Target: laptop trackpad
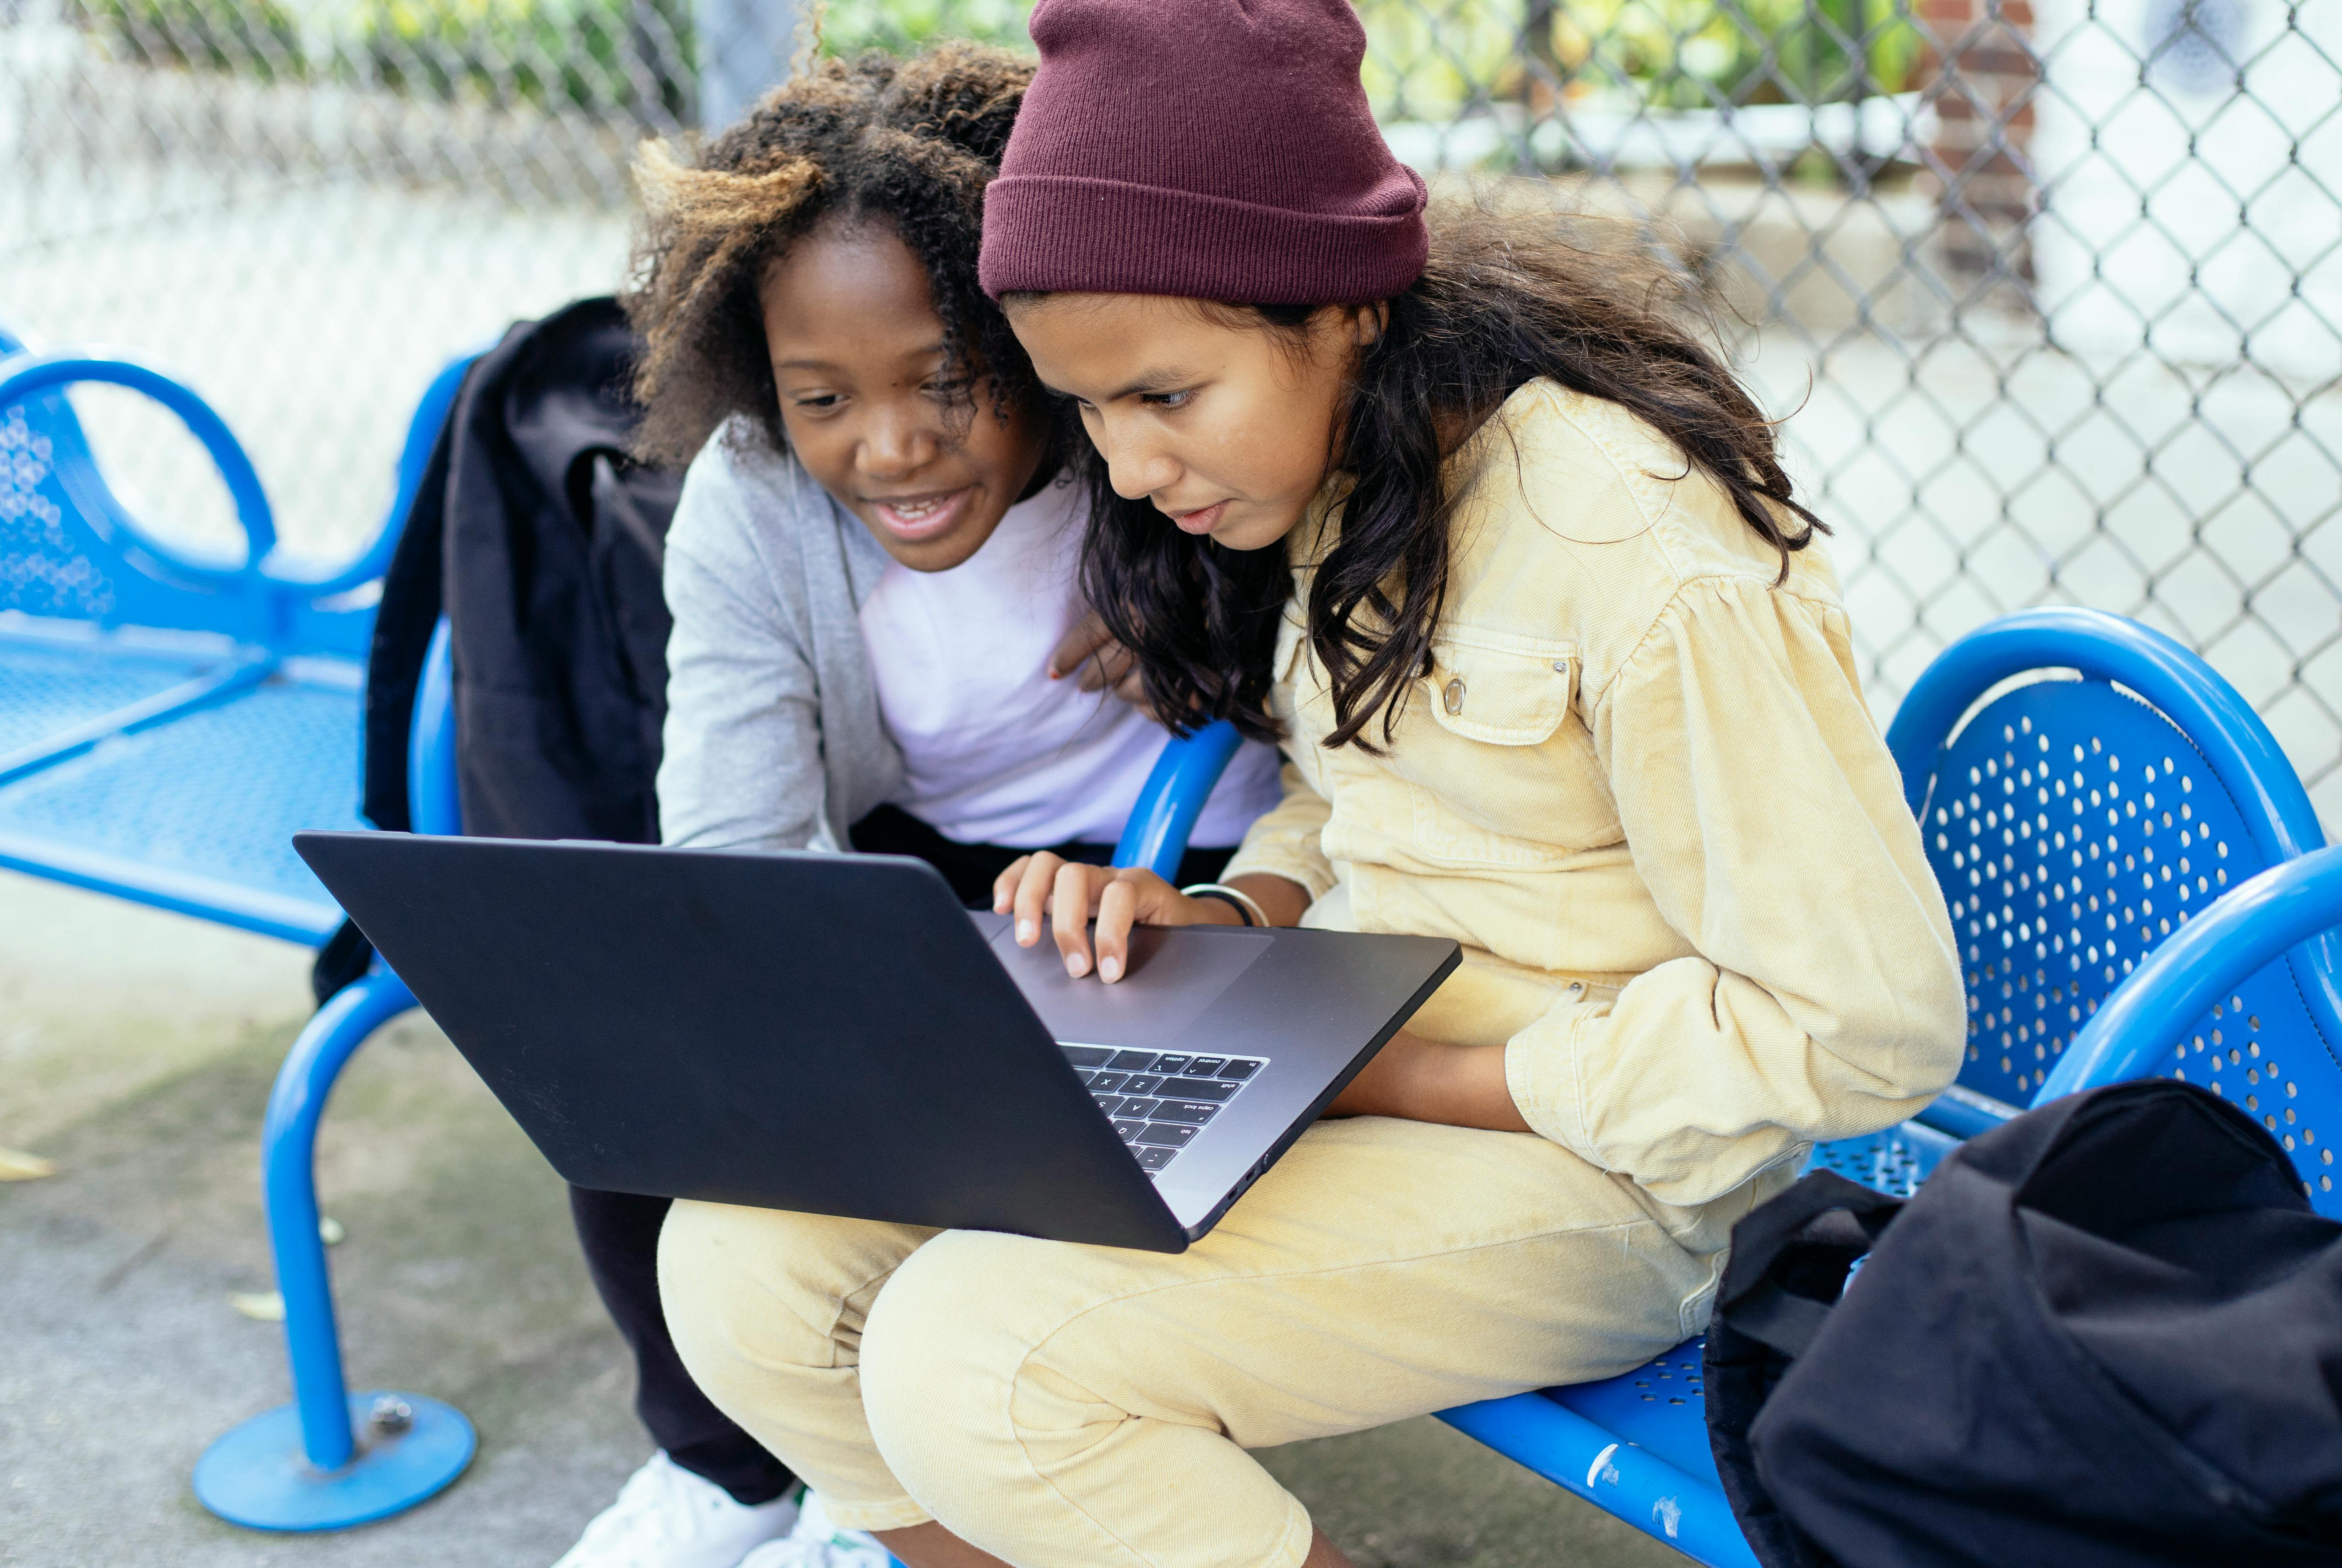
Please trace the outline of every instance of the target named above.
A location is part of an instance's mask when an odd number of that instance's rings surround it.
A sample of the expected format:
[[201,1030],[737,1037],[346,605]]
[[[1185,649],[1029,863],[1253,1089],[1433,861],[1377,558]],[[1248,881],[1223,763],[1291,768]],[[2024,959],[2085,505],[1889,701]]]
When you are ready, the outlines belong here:
[[1067,974],[1054,942],[1047,934],[1031,949],[1017,946],[1008,922],[1003,920],[990,944],[1022,993],[1056,1041],[1129,1047],[1161,1047],[1170,1044],[1275,943],[1272,934],[1227,931],[1185,933],[1176,939],[1164,928],[1140,927],[1132,932],[1132,970],[1122,981],[1108,986],[1091,975],[1076,980]]

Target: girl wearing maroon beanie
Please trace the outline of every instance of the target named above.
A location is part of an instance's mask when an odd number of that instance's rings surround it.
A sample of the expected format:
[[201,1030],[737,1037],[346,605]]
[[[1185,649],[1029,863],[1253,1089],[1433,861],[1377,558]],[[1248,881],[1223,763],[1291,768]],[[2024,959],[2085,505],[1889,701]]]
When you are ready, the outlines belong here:
[[1040,0],[1031,27],[1042,58],[986,205],[981,268],[1045,385],[1069,401],[1094,444],[1085,584],[1163,714],[1226,718],[1285,751],[1284,794],[1208,894],[1037,854],[1008,869],[996,893],[1028,945],[1049,934],[1074,975],[1119,980],[1131,924],[1282,924],[1453,937],[1464,964],[1213,1231],[1178,1256],[678,1203],[662,1244],[666,1307],[687,1363],[716,1401],[913,1568],[1335,1568],[1346,1561],[1246,1449],[1365,1428],[1468,1402],[1622,1372],[1700,1329],[1735,1221],[1792,1180],[1810,1146],[1907,1118],[1953,1078],[1965,1041],[1954,937],[1893,764],[1862,699],[1838,585],[1758,407],[1676,315],[1639,251],[1576,238],[1542,201],[1436,211],[1380,140],[1356,79],[1364,35],[1346,0]]

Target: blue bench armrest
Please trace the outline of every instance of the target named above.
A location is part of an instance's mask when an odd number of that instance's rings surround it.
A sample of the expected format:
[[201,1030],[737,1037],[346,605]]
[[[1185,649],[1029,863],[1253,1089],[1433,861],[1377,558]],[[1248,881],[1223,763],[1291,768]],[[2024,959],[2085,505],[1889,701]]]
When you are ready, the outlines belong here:
[[1149,868],[1167,881],[1175,881],[1191,834],[1214,787],[1241,743],[1240,735],[1229,722],[1220,719],[1186,736],[1173,736],[1166,744],[1137,798],[1113,857],[1115,866]]
[[2033,1104],[2039,1105],[2063,1095],[2145,1075],[2172,1042],[2246,980],[2279,954],[2342,922],[2342,845],[2311,852],[2267,869],[2232,890],[2171,935],[2098,1008],[2040,1089]]
[[462,833],[458,787],[455,718],[452,664],[452,628],[444,615],[436,622],[419,677],[410,726],[407,772],[410,823],[415,833],[440,835],[458,835]]
[[[221,417],[194,389],[161,371],[118,355],[63,350],[15,354],[0,362],[0,406],[81,384],[96,383],[123,386],[150,397],[176,415],[205,448],[226,484],[247,545],[245,560],[236,567],[225,569],[189,560],[155,538],[108,494],[74,496],[91,517],[103,517],[131,534],[136,549],[153,557],[172,574],[208,584],[264,576],[264,564],[278,544],[272,511],[253,463]],[[72,490],[95,483],[95,472],[76,464],[61,468],[59,478]]]
[[[392,504],[370,543],[353,559],[328,569],[295,564],[280,547],[275,521],[253,465],[217,413],[181,380],[115,354],[85,350],[12,351],[15,340],[0,335],[0,408],[22,407],[38,457],[29,484],[46,478],[65,513],[69,548],[98,562],[115,556],[134,569],[117,594],[92,592],[88,602],[55,610],[24,604],[32,613],[132,625],[222,633],[279,655],[316,655],[364,661],[375,604],[360,589],[383,576],[421,486],[430,456],[477,353],[464,353],[441,368],[420,398],[405,429]],[[225,482],[247,543],[244,560],[232,568],[190,558],[166,544],[109,488],[64,393],[71,385],[93,382],[120,385],[152,397],[177,414],[205,448]]]

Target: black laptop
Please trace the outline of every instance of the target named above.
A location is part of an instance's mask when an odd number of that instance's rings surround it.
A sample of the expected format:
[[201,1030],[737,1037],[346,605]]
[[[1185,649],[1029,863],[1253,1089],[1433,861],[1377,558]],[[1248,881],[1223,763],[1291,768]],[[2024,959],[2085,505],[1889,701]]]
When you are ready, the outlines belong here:
[[1131,973],[1116,985],[1068,977],[1051,939],[1020,949],[1006,917],[962,910],[941,875],[916,859],[814,853],[747,854],[375,833],[301,833],[295,847],[564,1178],[584,1187],[1172,1252],[1206,1233],[1460,962],[1453,940],[1286,929],[1143,928],[1134,934]]

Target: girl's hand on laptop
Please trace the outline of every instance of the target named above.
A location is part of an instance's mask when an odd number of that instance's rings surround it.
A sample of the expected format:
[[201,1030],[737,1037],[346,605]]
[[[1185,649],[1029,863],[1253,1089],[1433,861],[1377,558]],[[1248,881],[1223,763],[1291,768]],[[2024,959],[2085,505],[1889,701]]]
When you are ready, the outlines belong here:
[[1053,853],[1042,852],[1015,861],[995,882],[995,912],[1015,914],[1016,942],[1028,948],[1038,942],[1045,914],[1069,974],[1080,978],[1094,967],[1088,924],[1095,914],[1098,924],[1095,964],[1102,979],[1110,983],[1121,978],[1127,963],[1127,933],[1135,923],[1166,926],[1216,923],[1241,924],[1234,909],[1215,900],[1187,898],[1152,871],[1096,866],[1066,861]]
[[[996,881],[994,912],[1014,914],[1017,944],[1029,947],[1037,944],[1045,914],[1069,974],[1079,978],[1096,967],[1100,978],[1109,984],[1123,978],[1128,961],[1128,934],[1135,924],[1170,926],[1206,924],[1237,925],[1245,923],[1234,905],[1217,898],[1188,898],[1151,871],[1096,866],[1071,862],[1046,850],[1016,860]],[[1306,889],[1273,876],[1253,876],[1236,884],[1256,900],[1275,924],[1295,924],[1309,902]],[[1096,917],[1095,954],[1089,924]]]

